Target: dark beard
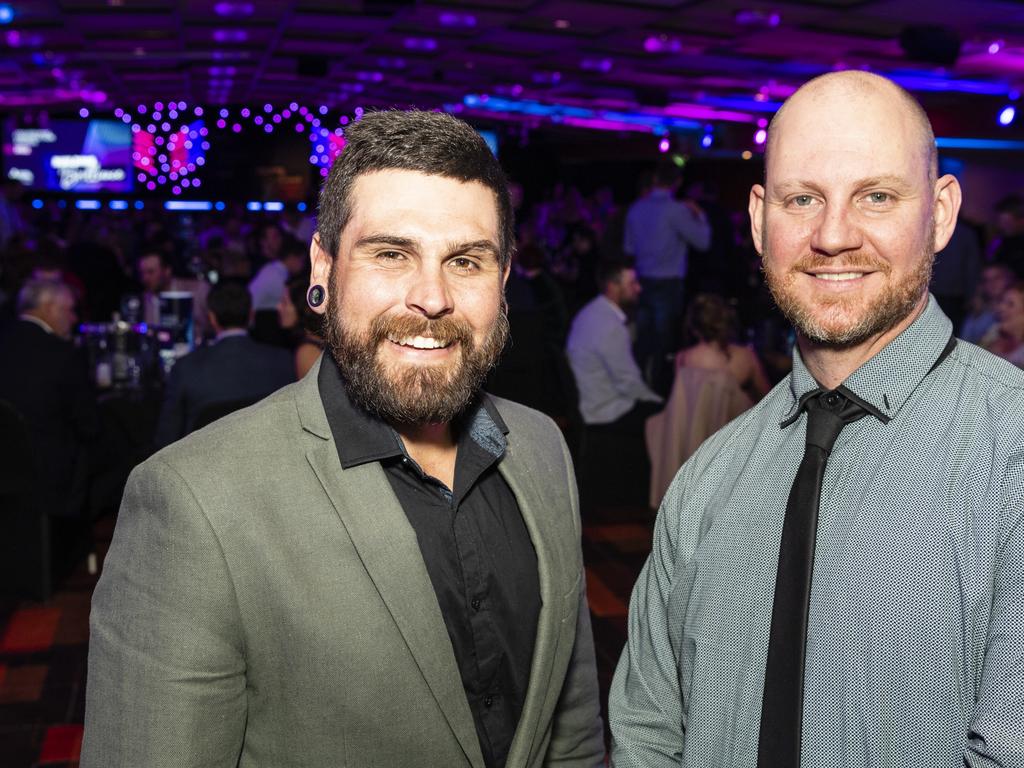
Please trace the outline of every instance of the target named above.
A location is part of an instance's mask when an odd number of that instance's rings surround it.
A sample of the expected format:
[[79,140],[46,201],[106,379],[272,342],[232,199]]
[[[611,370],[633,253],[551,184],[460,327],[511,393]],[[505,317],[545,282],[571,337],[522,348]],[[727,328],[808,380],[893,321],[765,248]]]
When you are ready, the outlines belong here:
[[[479,391],[488,373],[499,360],[508,336],[507,308],[503,297],[499,314],[483,343],[477,347],[467,323],[447,316],[433,320],[409,315],[381,315],[374,318],[366,335],[360,336],[342,327],[336,293],[330,292],[324,326],[327,345],[346,383],[348,395],[355,404],[393,425],[415,425],[451,422],[463,413]],[[379,345],[389,343],[388,336],[430,336],[442,342],[459,344],[459,359],[450,365],[406,366],[400,371],[386,369],[378,357]]]

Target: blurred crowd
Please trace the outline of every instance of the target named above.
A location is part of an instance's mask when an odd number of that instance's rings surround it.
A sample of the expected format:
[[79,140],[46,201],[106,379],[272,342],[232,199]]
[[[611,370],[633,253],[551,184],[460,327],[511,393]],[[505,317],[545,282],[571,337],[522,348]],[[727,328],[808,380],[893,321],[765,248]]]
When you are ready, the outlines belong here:
[[[546,411],[565,429],[580,465],[583,485],[598,485],[609,464],[635,459],[635,479],[622,502],[657,503],[656,461],[669,454],[674,465],[690,451],[658,444],[657,415],[677,433],[699,418],[704,427],[686,438],[693,443],[762,396],[789,371],[793,333],[763,286],[745,209],[723,202],[715,185],[707,181],[685,185],[678,167],[659,165],[638,178],[633,200],[617,200],[607,185],[588,192],[562,183],[524,203],[523,190],[513,183],[519,242],[506,290],[512,341],[488,382],[488,390]],[[238,204],[201,212],[167,211],[155,203],[131,210],[79,210],[66,200],[30,201],[17,185],[6,183],[0,201],[0,315],[8,325],[19,319],[64,340],[72,340],[80,323],[107,323],[133,313],[132,321],[160,323],[160,295],[172,290],[193,296],[194,357],[160,383],[163,401],[153,446],[159,446],[306,373],[324,348],[317,317],[307,306],[308,248],[316,225],[311,210],[252,211]],[[932,290],[964,338],[1024,367],[1024,198],[1013,194],[998,202],[989,223],[961,221],[949,248],[937,255]],[[715,406],[699,399],[708,379],[701,371],[727,377],[737,389]],[[256,388],[253,376],[239,377],[241,356],[277,370]],[[5,371],[26,370],[12,344],[0,345]],[[280,363],[265,347],[287,352],[287,373],[281,373]],[[83,367],[81,377],[90,386],[105,383]],[[20,396],[7,384],[0,387],[0,400]],[[89,415],[81,440],[95,433],[95,419]],[[722,416],[703,419],[716,406]],[[183,381],[214,378],[214,384]],[[220,345],[219,354],[200,351]]]

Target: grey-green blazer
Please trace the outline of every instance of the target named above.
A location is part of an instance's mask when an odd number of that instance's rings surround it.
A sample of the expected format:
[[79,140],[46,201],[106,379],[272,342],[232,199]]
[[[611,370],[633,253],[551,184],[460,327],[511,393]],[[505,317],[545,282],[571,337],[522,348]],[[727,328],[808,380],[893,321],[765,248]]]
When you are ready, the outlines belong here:
[[[317,389],[318,364],[303,380],[168,447],[138,467],[129,479],[109,554],[93,599],[82,768],[139,768],[337,766],[484,766],[479,744],[445,625],[413,532],[378,462],[343,470]],[[517,499],[537,553],[542,603],[528,690],[507,764],[511,768],[548,765],[594,766],[604,753],[589,614],[586,607],[576,492],[570,461],[559,431],[547,417],[517,404],[494,400],[509,429],[508,450],[499,468]]]

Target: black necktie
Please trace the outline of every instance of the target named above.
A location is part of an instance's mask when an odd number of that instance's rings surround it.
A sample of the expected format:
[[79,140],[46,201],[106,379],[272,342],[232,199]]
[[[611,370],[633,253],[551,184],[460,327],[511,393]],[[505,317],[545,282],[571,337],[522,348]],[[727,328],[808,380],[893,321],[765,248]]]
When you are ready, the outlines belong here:
[[827,460],[842,427],[866,415],[867,410],[840,392],[817,389],[802,397],[802,407],[808,414],[805,452],[791,489],[785,514],[774,597],[758,746],[758,768],[797,768],[800,764],[803,704],[804,663],[809,600],[821,487]]

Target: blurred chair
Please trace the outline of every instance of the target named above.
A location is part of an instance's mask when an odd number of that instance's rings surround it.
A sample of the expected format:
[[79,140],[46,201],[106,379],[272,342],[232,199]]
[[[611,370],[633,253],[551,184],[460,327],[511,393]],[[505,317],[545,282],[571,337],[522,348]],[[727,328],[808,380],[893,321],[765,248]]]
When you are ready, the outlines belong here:
[[33,463],[28,427],[24,417],[8,402],[0,399],[0,592],[44,601],[50,597],[53,585],[50,522],[45,510],[40,508],[40,482]]
[[677,371],[666,406],[661,412],[647,420],[645,427],[646,444],[651,463],[650,506],[658,508],[664,495],[682,464],[694,453],[704,440],[730,421],[752,406],[752,402],[733,377],[726,371],[683,366]]

